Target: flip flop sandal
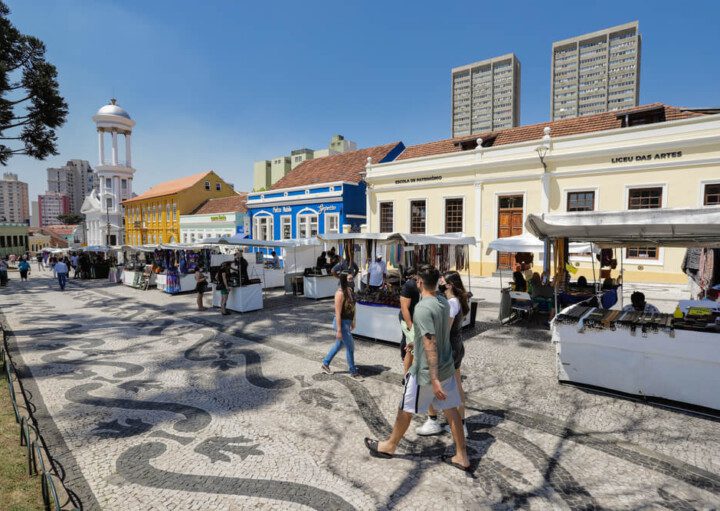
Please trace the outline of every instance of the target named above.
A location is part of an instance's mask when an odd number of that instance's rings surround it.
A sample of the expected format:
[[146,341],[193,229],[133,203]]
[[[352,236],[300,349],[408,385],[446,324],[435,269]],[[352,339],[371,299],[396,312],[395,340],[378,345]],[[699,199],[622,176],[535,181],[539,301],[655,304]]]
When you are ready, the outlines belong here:
[[369,451],[371,456],[374,457],[384,459],[389,459],[395,456],[392,454],[381,452],[378,449],[378,441],[367,437],[363,440],[365,445]]
[[458,463],[451,461],[452,456],[448,455],[442,455],[441,458],[442,462],[460,470],[467,473],[472,473],[472,469],[470,464],[466,467]]

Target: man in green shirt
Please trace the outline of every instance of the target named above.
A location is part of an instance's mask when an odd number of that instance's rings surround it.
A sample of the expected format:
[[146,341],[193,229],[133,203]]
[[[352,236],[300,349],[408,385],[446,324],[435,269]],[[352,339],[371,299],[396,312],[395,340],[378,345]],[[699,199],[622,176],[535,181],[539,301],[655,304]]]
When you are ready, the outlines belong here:
[[445,296],[436,296],[436,289],[440,275],[438,270],[431,266],[423,266],[419,272],[419,286],[422,298],[415,308],[413,319],[415,337],[414,342],[414,360],[406,377],[402,400],[391,435],[387,440],[381,441],[365,438],[365,444],[373,457],[391,458],[409,426],[413,414],[425,414],[431,404],[437,410],[443,410],[450,426],[456,447],[456,454],[451,457],[443,456],[443,460],[453,466],[462,470],[469,471],[470,465],[467,453],[461,418],[457,407],[462,403],[454,375],[454,363],[450,341],[449,306]]

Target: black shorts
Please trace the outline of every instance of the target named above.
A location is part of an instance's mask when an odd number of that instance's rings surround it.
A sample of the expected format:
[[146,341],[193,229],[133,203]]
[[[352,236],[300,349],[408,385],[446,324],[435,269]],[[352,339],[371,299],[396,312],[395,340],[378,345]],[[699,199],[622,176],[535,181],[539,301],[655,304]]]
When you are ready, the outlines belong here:
[[197,283],[196,288],[196,292],[199,293],[204,293],[207,289],[208,285],[206,281],[201,282]]
[[455,369],[459,369],[463,360],[465,352],[464,346],[461,333],[453,334],[451,333],[450,341],[451,345]]

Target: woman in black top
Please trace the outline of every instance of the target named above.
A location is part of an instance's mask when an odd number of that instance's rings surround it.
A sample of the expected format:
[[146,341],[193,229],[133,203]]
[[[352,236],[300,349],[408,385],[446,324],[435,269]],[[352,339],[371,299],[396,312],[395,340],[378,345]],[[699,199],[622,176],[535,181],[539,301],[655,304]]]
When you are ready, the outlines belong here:
[[196,271],[195,276],[196,283],[197,301],[198,311],[204,311],[205,309],[203,301],[203,295],[207,288],[208,284],[207,279],[199,267]]
[[216,278],[217,278],[217,285],[216,289],[221,292],[221,314],[225,315],[229,315],[226,309],[226,305],[229,297],[230,279],[230,262],[224,262],[221,266]]
[[321,368],[326,374],[333,374],[329,366],[334,357],[344,345],[345,348],[348,366],[351,377],[360,380],[362,379],[358,371],[354,361],[354,340],[351,332],[355,327],[355,299],[352,287],[353,279],[353,273],[346,271],[342,271],[339,275],[340,286],[335,294],[335,317],[333,323],[334,330],[336,331],[335,342],[323,360]]

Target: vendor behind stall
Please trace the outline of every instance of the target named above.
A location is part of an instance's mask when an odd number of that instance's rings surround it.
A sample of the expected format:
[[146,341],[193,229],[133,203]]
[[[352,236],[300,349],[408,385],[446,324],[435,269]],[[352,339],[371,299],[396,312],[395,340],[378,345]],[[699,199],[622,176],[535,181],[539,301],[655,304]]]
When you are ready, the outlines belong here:
[[659,313],[659,310],[653,305],[646,303],[644,293],[638,291],[634,291],[631,296],[631,304],[625,306],[622,310],[624,312],[630,312],[634,311],[647,313],[652,314]]
[[243,256],[243,249],[236,250],[235,259],[235,267],[239,270],[240,274],[240,279],[241,285],[247,285],[249,282],[248,268],[248,264],[247,260]]
[[327,270],[328,265],[327,252],[323,251],[320,256],[316,259],[316,268],[318,272],[322,273],[322,272]]
[[387,271],[387,267],[381,256],[379,256],[369,265],[368,274],[368,285],[371,291],[378,291],[385,283]]

